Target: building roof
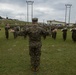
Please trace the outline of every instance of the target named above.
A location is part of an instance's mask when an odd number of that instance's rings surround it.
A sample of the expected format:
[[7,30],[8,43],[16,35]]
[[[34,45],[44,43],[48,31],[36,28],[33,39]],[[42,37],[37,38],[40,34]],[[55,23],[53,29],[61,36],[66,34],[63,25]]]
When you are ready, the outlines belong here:
[[56,22],[65,23],[65,22],[54,20],[49,20],[46,22]]

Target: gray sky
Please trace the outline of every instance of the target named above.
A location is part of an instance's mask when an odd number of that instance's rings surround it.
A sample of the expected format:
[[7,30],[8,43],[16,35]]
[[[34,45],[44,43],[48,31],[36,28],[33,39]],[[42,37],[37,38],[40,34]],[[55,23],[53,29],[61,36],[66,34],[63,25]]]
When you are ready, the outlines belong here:
[[[37,17],[39,20],[39,22],[44,22],[42,21],[46,22],[48,20],[54,20],[61,21],[65,21],[65,4],[72,4],[71,10],[70,21],[75,23],[76,21],[76,15],[75,17],[76,11],[76,0],[32,0],[34,1],[33,6],[33,17]],[[22,20],[27,21],[27,7],[26,0],[0,0],[0,16],[4,17],[4,19],[7,15],[8,17],[9,18],[10,18]],[[30,7],[32,6],[29,6],[29,11],[32,9]],[[68,12],[67,11],[67,16],[68,16]],[[28,15],[31,16],[31,14]],[[29,19],[31,18],[30,16]],[[68,22],[68,17],[67,19]],[[68,11],[70,10],[66,10]]]

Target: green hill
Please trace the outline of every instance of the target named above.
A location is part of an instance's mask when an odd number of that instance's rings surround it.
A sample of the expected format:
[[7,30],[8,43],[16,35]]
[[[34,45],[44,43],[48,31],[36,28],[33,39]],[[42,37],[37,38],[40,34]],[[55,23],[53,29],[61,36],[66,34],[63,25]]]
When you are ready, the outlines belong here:
[[27,22],[14,19],[0,19],[0,27],[4,27],[8,22],[10,25],[25,25]]

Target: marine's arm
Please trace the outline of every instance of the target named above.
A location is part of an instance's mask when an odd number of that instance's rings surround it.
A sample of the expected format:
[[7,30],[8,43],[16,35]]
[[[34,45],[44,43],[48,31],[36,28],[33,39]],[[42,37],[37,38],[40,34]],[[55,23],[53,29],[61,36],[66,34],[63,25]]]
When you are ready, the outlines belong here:
[[28,35],[29,29],[30,28],[24,28],[23,32],[24,36],[25,39],[27,35]]
[[45,37],[49,35],[49,32],[44,29],[42,29],[42,35],[45,40],[47,38]]

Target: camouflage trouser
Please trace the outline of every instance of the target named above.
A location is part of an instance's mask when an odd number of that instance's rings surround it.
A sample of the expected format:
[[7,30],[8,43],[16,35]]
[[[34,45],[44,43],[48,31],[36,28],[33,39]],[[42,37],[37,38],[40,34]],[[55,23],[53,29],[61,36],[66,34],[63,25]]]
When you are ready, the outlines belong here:
[[67,33],[63,33],[63,39],[65,42],[67,35]]
[[55,39],[56,39],[56,36],[57,32],[52,32],[52,38]]
[[75,43],[76,41],[76,33],[72,33],[72,39]]
[[13,31],[14,39],[17,38],[17,34],[18,33],[14,32]]
[[5,32],[6,38],[7,40],[9,37],[9,32]]
[[33,68],[37,68],[40,64],[40,59],[41,51],[41,47],[34,48],[30,47],[30,49],[29,53],[31,57],[31,65]]

